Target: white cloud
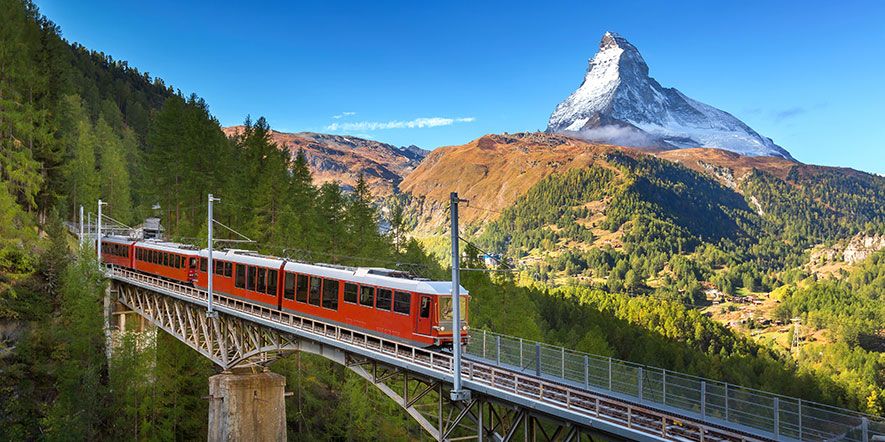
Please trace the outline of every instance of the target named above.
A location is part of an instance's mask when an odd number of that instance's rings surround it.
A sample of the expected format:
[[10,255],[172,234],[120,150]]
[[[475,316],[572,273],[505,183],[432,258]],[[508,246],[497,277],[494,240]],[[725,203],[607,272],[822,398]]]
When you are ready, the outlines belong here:
[[337,120],[342,118],[351,116],[356,115],[356,112],[343,112],[340,114],[332,116],[332,118]]
[[342,130],[347,131],[370,131],[388,129],[421,128],[425,128],[447,126],[457,123],[468,123],[476,120],[472,117],[451,118],[437,117],[431,117],[429,118],[418,118],[406,121],[396,120],[385,122],[375,122],[369,121],[346,123],[333,123],[327,126],[325,130],[334,131]]

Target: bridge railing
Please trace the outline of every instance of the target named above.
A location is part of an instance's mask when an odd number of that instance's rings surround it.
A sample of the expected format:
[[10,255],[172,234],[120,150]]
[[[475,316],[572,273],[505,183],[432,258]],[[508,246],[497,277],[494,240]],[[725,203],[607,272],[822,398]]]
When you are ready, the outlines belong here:
[[473,330],[465,353],[501,367],[507,367],[540,377],[562,380],[565,384],[582,386],[587,389],[670,408],[680,412],[772,433],[781,437],[802,440],[839,440],[868,442],[876,435],[885,435],[885,419],[848,410],[695,376],[607,357],[579,352],[539,342],[495,333],[485,330]]

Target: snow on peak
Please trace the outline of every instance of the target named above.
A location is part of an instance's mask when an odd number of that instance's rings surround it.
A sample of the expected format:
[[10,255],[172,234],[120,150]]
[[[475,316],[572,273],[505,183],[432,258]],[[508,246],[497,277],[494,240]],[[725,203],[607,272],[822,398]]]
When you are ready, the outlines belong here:
[[591,60],[580,87],[556,107],[548,122],[547,132],[567,132],[591,140],[631,146],[675,148],[702,147],[718,148],[752,156],[775,156],[792,159],[788,152],[728,113],[690,98],[673,88],[664,88],[648,74],[648,66],[635,46],[618,34],[606,32],[603,36],[597,53]]

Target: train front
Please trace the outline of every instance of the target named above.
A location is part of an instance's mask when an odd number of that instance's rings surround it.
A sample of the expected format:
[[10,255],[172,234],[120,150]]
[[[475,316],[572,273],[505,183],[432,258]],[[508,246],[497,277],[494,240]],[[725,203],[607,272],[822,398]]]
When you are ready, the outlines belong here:
[[[445,346],[450,346],[453,341],[455,327],[453,325],[454,317],[453,300],[450,293],[451,287],[450,283],[446,294],[441,294],[437,296],[437,306],[435,318],[434,333],[438,339],[439,344]],[[469,310],[468,310],[470,294],[462,286],[460,289],[459,309],[460,321],[459,327],[462,343],[466,343],[468,339],[469,325],[468,326]]]

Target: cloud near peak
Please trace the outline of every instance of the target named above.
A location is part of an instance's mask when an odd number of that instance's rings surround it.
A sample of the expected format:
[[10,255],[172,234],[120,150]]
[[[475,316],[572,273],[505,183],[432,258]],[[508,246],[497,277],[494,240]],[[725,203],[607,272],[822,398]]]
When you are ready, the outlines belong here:
[[333,119],[339,119],[351,116],[356,115],[356,112],[342,112],[342,113],[332,116]]
[[401,120],[395,120],[384,122],[377,122],[369,121],[340,123],[336,122],[326,126],[326,130],[333,131],[337,131],[341,130],[348,131],[369,131],[389,129],[424,128],[447,126],[457,123],[468,123],[476,120],[472,117],[449,118],[441,117],[431,117],[427,118],[417,118],[405,121]]

